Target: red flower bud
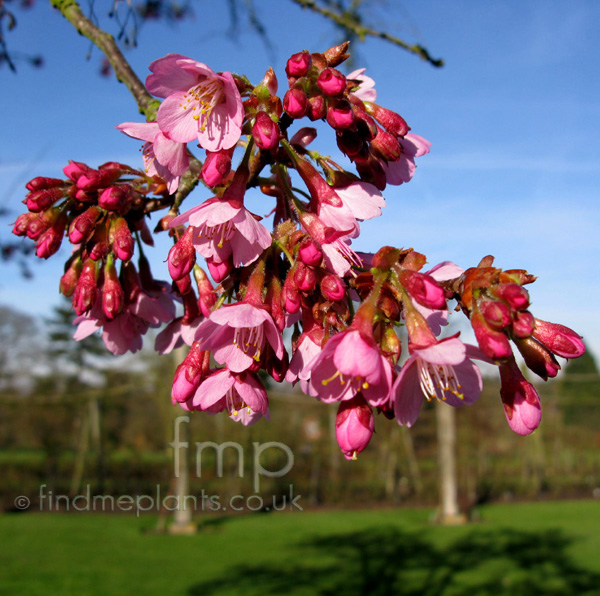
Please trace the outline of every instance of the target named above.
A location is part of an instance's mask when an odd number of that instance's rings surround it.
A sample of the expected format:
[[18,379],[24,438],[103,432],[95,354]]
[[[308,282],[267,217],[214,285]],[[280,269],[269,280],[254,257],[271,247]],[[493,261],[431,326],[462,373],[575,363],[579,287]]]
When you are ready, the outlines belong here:
[[525,339],[515,339],[515,342],[529,369],[546,381],[549,377],[554,379],[561,367],[551,352],[542,344],[530,337]]
[[307,50],[303,50],[303,51],[292,55],[287,61],[285,70],[288,77],[301,77],[307,74],[312,64],[311,55]]
[[66,297],[71,297],[77,283],[82,270],[82,262],[80,257],[76,257],[71,262],[61,278],[59,286],[59,291]]
[[101,208],[112,211],[117,211],[122,212],[128,204],[131,194],[129,186],[119,185],[121,186],[111,186],[105,189],[101,194],[98,200],[98,203]]
[[41,235],[55,223],[59,216],[59,210],[56,208],[52,208],[42,212],[36,217],[31,219],[27,228],[27,237],[33,240],[37,240]]
[[23,236],[28,235],[28,230],[30,225],[34,220],[38,218],[38,214],[30,213],[30,212],[19,215],[13,225],[12,233],[18,236]]
[[93,190],[101,188],[105,188],[113,184],[121,175],[121,170],[116,168],[110,168],[99,170],[89,169],[82,173],[77,177],[76,182],[77,187],[82,190]]
[[398,160],[402,152],[402,149],[397,137],[386,131],[379,129],[376,137],[371,142],[371,149],[375,155],[389,162],[394,162]]
[[116,256],[123,261],[128,261],[133,256],[134,250],[134,241],[125,218],[117,217],[112,223],[109,237],[109,241]]
[[512,333],[516,338],[520,338],[522,339],[530,337],[533,333],[535,325],[535,320],[532,314],[528,311],[519,311],[516,315],[512,325]]
[[100,209],[95,205],[90,207],[85,211],[72,220],[68,233],[69,239],[73,244],[79,244],[89,239],[95,229],[96,223],[101,213]]
[[198,304],[202,313],[205,317],[209,316],[217,300],[217,296],[211,283],[203,269],[198,266],[194,268],[194,277],[196,281],[199,295]]
[[266,112],[261,111],[257,113],[254,125],[252,127],[252,135],[258,147],[264,150],[270,150],[275,148],[279,145],[280,132],[279,127]]
[[66,225],[66,216],[63,215],[57,219],[54,224],[43,233],[38,239],[36,243],[36,255],[40,258],[46,259],[56,253],[60,247],[63,239]]
[[226,278],[233,269],[233,263],[231,257],[227,261],[220,263],[215,262],[211,260],[206,262],[210,273],[213,279],[216,283],[220,283],[224,279]]
[[340,96],[346,88],[346,77],[341,72],[334,68],[325,68],[319,75],[317,79],[317,85],[324,95],[331,97]]
[[370,102],[363,102],[367,113],[374,117],[387,131],[396,136],[404,136],[410,130],[405,120],[401,116],[394,112]]
[[512,350],[507,336],[501,331],[495,330],[489,327],[480,312],[474,311],[471,316],[471,323],[481,350],[489,357],[495,360],[502,360],[512,356]]
[[194,343],[184,360],[177,368],[174,377],[171,397],[177,402],[181,403],[187,401],[195,392],[199,386],[204,376],[205,370],[205,358],[206,352],[200,350],[199,343]]
[[63,168],[64,174],[71,180],[76,182],[80,176],[88,172],[92,169],[84,163],[72,161],[70,160],[68,165]]
[[317,279],[315,272],[299,260],[296,264],[294,274],[294,282],[300,291],[308,292],[313,290],[316,287]]
[[298,312],[301,306],[301,297],[293,279],[293,276],[288,275],[282,289],[281,296],[282,305],[285,311],[291,314]]
[[346,287],[342,279],[337,276],[329,273],[328,275],[324,276],[320,283],[321,293],[326,299],[334,302],[342,300],[345,296],[346,292]]
[[104,269],[104,280],[102,298],[102,303],[103,311],[107,318],[112,320],[122,311],[124,303],[124,292],[117,275],[112,259],[109,259]]
[[501,284],[497,285],[491,286],[489,290],[490,294],[496,298],[504,301],[514,310],[522,310],[528,308],[529,304],[529,294],[523,287],[517,284]]
[[562,325],[535,319],[535,328],[533,333],[533,337],[542,343],[556,355],[566,358],[576,358],[582,355],[585,351],[585,346],[580,335],[569,328]]
[[298,252],[298,258],[305,264],[314,267],[318,266],[321,262],[323,254],[322,250],[313,242],[309,240],[304,240],[300,245]]
[[402,269],[398,274],[400,282],[412,299],[426,308],[437,309],[446,309],[446,302],[444,290],[438,282],[430,276],[419,272],[406,269]]
[[336,130],[341,130],[347,128],[353,124],[354,120],[354,114],[350,104],[345,100],[335,100],[330,103],[328,107],[326,119],[329,125]]
[[55,178],[43,177],[37,177],[26,183],[26,189],[32,192],[37,191],[51,189],[63,186],[65,185],[65,181],[60,179]]
[[207,185],[212,187],[221,183],[227,176],[231,170],[232,157],[233,153],[233,147],[232,149],[222,150],[215,152],[211,152],[207,151],[206,158],[202,167],[201,174],[202,178]]
[[64,188],[53,188],[47,189],[37,190],[29,193],[26,198],[26,205],[29,211],[36,212],[44,211],[64,196]]
[[480,311],[487,324],[494,329],[502,329],[508,326],[511,321],[511,312],[508,306],[502,302],[492,301],[482,301],[477,305]]
[[291,118],[298,119],[304,117],[307,113],[309,109],[309,103],[306,95],[300,88],[293,88],[288,90],[284,96],[283,105],[285,111]]
[[97,264],[91,259],[87,259],[84,264],[78,281],[75,287],[73,294],[72,302],[75,312],[80,316],[92,308],[96,300],[98,293],[97,285],[99,272]]
[[327,109],[327,103],[325,99],[322,95],[318,95],[309,98],[309,107],[308,116],[311,121],[321,120],[326,117]]
[[188,275],[192,269],[195,263],[195,249],[192,242],[194,228],[189,226],[186,231],[174,246],[170,250],[168,256],[168,266],[169,272],[173,280],[178,280]]

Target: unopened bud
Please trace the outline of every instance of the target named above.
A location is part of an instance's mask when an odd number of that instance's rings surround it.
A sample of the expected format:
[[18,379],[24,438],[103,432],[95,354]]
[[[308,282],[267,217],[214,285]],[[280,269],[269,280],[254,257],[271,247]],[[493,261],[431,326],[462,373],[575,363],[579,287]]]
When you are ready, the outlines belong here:
[[84,264],[73,294],[72,304],[77,315],[82,315],[93,307],[98,294],[97,284],[99,271],[97,263],[91,259],[87,259]]
[[112,259],[108,259],[104,271],[104,280],[102,298],[102,303],[103,311],[107,318],[112,320],[122,311],[124,303],[124,292],[117,275]]
[[30,181],[25,185],[27,189],[32,192],[41,190],[45,190],[60,187],[65,185],[65,181],[60,179],[55,178],[43,177],[40,176],[35,178]]
[[334,68],[325,68],[319,75],[317,79],[317,85],[324,95],[331,97],[340,96],[346,88],[346,77],[341,72]]
[[87,240],[91,236],[95,229],[96,223],[101,213],[100,209],[95,205],[90,207],[85,211],[72,220],[68,233],[69,239],[73,244],[79,244]]
[[61,245],[66,225],[66,216],[63,215],[57,219],[55,223],[42,234],[38,239],[36,243],[36,255],[40,258],[48,259],[48,258],[57,252]]
[[258,147],[264,150],[270,150],[276,148],[279,143],[280,134],[279,127],[266,112],[261,111],[257,113],[255,122],[252,128],[252,135]]
[[328,66],[337,66],[349,58],[350,54],[347,51],[351,42],[346,41],[341,44],[330,48],[323,53],[323,57],[325,60]]
[[292,118],[297,119],[304,117],[307,113],[309,109],[309,103],[306,94],[300,88],[293,88],[288,90],[284,96],[283,103],[283,107],[286,113]]
[[233,268],[233,264],[231,258],[221,263],[215,262],[211,260],[207,261],[207,265],[210,273],[213,279],[217,283],[219,283],[229,275]]
[[202,268],[198,266],[194,266],[194,277],[196,281],[199,295],[198,304],[202,313],[205,317],[209,316],[213,307],[216,303],[217,297],[213,287],[208,277]]
[[325,98],[321,95],[317,95],[309,98],[309,105],[308,116],[311,121],[315,121],[323,119],[326,117],[327,109],[327,102]]
[[340,99],[329,102],[326,119],[329,125],[336,130],[342,130],[347,128],[353,124],[354,120],[354,114],[349,102]]
[[519,311],[516,315],[512,325],[512,332],[514,337],[523,339],[531,337],[533,333],[535,325],[535,320],[532,314],[528,311]]
[[529,294],[523,287],[517,284],[501,284],[499,285],[495,285],[489,288],[489,293],[496,298],[504,301],[513,309],[517,311],[528,308],[529,304]]
[[492,301],[482,301],[479,305],[480,311],[487,324],[494,329],[502,329],[508,326],[511,321],[511,312],[508,306],[502,302]]
[[123,212],[129,202],[130,196],[130,186],[120,185],[118,186],[111,186],[105,189],[101,194],[98,201],[99,206],[105,210]]
[[312,62],[310,53],[306,50],[292,55],[287,61],[285,70],[288,77],[301,77],[306,75],[310,69]]
[[38,214],[30,213],[30,212],[19,215],[13,225],[12,233],[18,236],[23,236],[28,235],[28,230],[31,222],[38,218]]
[[26,198],[26,205],[29,211],[36,212],[44,211],[55,203],[64,196],[64,192],[63,188],[53,188],[47,189],[37,190],[29,193]]
[[548,322],[536,319],[533,336],[547,347],[555,354],[564,358],[577,358],[584,354],[585,350],[585,346],[581,336],[569,328],[562,325]]
[[300,291],[308,292],[313,290],[316,286],[317,280],[316,274],[311,268],[306,266],[301,260],[296,263],[294,274],[294,282]]
[[117,217],[112,223],[110,232],[109,241],[112,245],[112,249],[119,260],[126,261],[130,260],[134,252],[134,241],[125,218]]
[[387,131],[396,136],[404,136],[410,130],[405,120],[398,114],[371,102],[365,101],[364,104],[366,111],[378,121]]
[[202,178],[207,185],[211,187],[218,185],[227,177],[231,170],[232,156],[234,150],[231,149],[214,152],[207,151],[206,158],[202,167],[201,174]]
[[328,275],[324,276],[320,283],[321,292],[324,297],[328,300],[335,302],[342,300],[345,296],[346,292],[346,287],[342,279],[337,276],[329,273]]
[[300,245],[298,251],[298,258],[306,265],[314,267],[318,266],[321,262],[323,255],[322,251],[312,240],[304,240]]
[[507,336],[501,331],[493,329],[487,324],[480,312],[476,311],[471,314],[471,323],[481,350],[490,358],[494,360],[503,360],[512,356],[512,350]]
[[188,275],[192,269],[195,263],[195,249],[192,240],[194,229],[191,225],[186,230],[186,231],[174,246],[170,249],[167,260],[169,272],[173,280],[178,280]]
[[71,297],[73,293],[82,270],[82,263],[81,258],[78,256],[68,263],[68,267],[60,280],[59,287],[60,293],[67,297]]

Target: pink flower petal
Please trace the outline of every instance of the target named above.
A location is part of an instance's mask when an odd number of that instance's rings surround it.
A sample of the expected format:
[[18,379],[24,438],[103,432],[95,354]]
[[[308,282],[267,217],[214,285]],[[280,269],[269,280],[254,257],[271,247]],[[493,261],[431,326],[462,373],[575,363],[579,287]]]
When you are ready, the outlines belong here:
[[178,92],[171,95],[165,99],[159,108],[157,115],[157,120],[162,132],[169,135],[172,140],[181,143],[187,143],[197,138],[198,134],[198,121],[194,119],[195,111],[187,108],[183,92]]

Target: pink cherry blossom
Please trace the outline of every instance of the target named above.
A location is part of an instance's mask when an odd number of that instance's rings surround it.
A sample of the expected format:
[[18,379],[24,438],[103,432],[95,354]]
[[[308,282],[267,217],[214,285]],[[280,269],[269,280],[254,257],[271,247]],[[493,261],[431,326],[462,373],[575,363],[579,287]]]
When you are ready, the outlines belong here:
[[185,144],[171,140],[168,135],[161,131],[157,122],[145,123],[126,122],[115,127],[130,137],[146,141],[142,148],[145,172],[150,176],[158,176],[164,179],[167,183],[169,193],[172,194],[176,192],[182,175],[189,169],[189,160]]
[[[428,308],[415,301],[413,304],[418,311],[424,316],[432,332],[437,336],[441,333],[441,327],[448,324],[448,309],[441,310]],[[445,261],[436,265],[424,274],[428,275],[438,282],[446,281],[460,277],[464,270],[450,261]]]
[[372,338],[367,337],[358,330],[350,328],[335,335],[327,341],[322,351],[312,361],[308,367],[310,374],[309,390],[311,395],[326,403],[350,399],[360,392],[372,406],[380,406],[387,402],[392,384],[392,370],[390,365],[380,352]]
[[375,81],[370,77],[364,74],[367,68],[362,68],[354,71],[347,75],[347,79],[359,81],[359,88],[353,91],[353,95],[364,101],[375,102],[377,97],[376,89],[374,89]]
[[299,380],[307,382],[310,378],[310,365],[312,361],[321,351],[321,343],[317,339],[315,335],[304,333],[301,337],[297,346],[286,373],[285,380],[290,383],[294,383]]
[[524,378],[515,361],[513,357],[506,362],[499,365],[501,384],[500,395],[503,403],[507,421],[511,430],[520,435],[527,435],[533,432],[539,425],[541,421],[542,413],[539,397],[533,385]]
[[196,333],[195,340],[199,342],[203,350],[211,350],[217,362],[226,366],[233,372],[239,373],[246,370],[260,360],[267,346],[274,351],[276,357],[281,360],[285,354],[281,336],[272,319],[266,310],[243,302],[239,302],[232,305],[223,307],[212,312],[207,320],[202,323]]
[[325,224],[339,231],[347,232],[346,238],[354,238],[358,237],[360,230],[358,222],[381,216],[381,209],[385,207],[385,200],[380,191],[373,185],[367,182],[359,181],[344,187],[332,189],[341,201],[341,205],[335,206],[327,202],[320,202],[318,209],[318,215]]
[[79,341],[91,335],[97,330],[102,329],[102,338],[108,350],[115,355],[121,355],[128,351],[134,353],[142,349],[142,337],[150,327],[157,327],[162,323],[172,321],[175,314],[175,307],[172,296],[168,292],[158,293],[152,296],[144,291],[139,291],[134,299],[125,305],[121,313],[111,320],[103,312],[101,298],[97,301],[92,309],[74,320],[73,324],[78,326],[73,338]]
[[175,218],[170,222],[170,227],[176,227],[188,222],[194,229],[192,242],[197,252],[210,262],[223,263],[232,255],[234,267],[243,267],[255,261],[265,249],[271,245],[272,240],[269,231],[261,224],[255,218],[240,202],[233,200],[224,200],[214,197],[195,207]]
[[204,380],[196,391],[192,400],[192,405],[196,408],[209,413],[216,413],[226,410],[231,418],[235,421],[240,421],[245,426],[253,424],[264,415],[268,420],[269,414],[267,393],[260,379],[251,372],[236,374],[225,368],[215,372]]
[[396,419],[400,425],[412,426],[417,419],[424,399],[436,399],[455,407],[473,404],[479,397],[483,387],[480,369],[471,359],[483,357],[477,348],[465,344],[454,336],[415,350],[403,366],[393,386],[392,395]]
[[357,460],[357,454],[364,450],[370,441],[374,431],[374,419],[373,412],[360,393],[359,393],[350,400],[341,401],[337,414],[335,428],[337,441],[340,448],[346,459],[351,460]]
[[422,137],[412,133],[408,133],[403,137],[399,137],[398,139],[402,147],[402,154],[398,160],[394,162],[382,162],[386,177],[387,183],[393,185],[400,185],[411,180],[416,169],[415,158],[420,157],[430,152],[431,143]]
[[171,139],[180,143],[186,143],[197,138],[200,146],[209,151],[232,148],[240,138],[244,111],[240,95],[231,73],[225,72],[218,74],[204,64],[178,54],[170,54],[150,64],[150,69],[153,73],[146,78],[146,86],[150,93],[158,97],[166,98],[158,110],[157,121],[160,128]]
[[154,349],[161,355],[168,354],[173,350],[186,344],[191,347],[194,342],[194,338],[198,328],[205,318],[197,317],[189,322],[184,322],[184,317],[179,317],[174,319],[156,336]]

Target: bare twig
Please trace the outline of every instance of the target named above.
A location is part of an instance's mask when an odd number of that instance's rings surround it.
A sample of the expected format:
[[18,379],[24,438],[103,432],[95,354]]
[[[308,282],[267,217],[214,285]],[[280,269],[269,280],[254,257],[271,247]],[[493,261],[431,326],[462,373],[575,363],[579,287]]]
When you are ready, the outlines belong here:
[[445,62],[441,59],[436,59],[431,56],[426,48],[418,44],[410,44],[397,37],[383,31],[379,31],[364,25],[361,21],[360,16],[356,9],[336,12],[325,7],[319,6],[315,0],[290,0],[303,8],[308,9],[328,19],[347,32],[361,41],[364,41],[366,37],[373,37],[381,39],[393,44],[409,52],[418,56],[436,67],[441,67]]
[[130,66],[118,47],[113,37],[98,27],[84,15],[76,0],[51,0],[51,4],[60,11],[63,16],[73,25],[78,32],[86,37],[103,52],[113,68],[117,79],[126,85],[136,101],[140,112],[144,114],[149,121],[155,120],[157,110],[161,102],[152,97]]

